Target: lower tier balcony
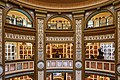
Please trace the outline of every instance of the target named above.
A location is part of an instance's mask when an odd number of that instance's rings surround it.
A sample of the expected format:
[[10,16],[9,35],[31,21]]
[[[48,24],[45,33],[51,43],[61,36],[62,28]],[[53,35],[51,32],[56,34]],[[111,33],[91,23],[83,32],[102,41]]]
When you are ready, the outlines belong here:
[[89,59],[85,61],[85,70],[99,71],[102,72],[111,73],[115,73],[115,61],[109,60],[110,61],[106,60],[98,60],[90,59],[92,60]]
[[30,60],[21,60],[17,61],[19,60],[15,60],[13,61],[7,61],[5,64],[5,75],[17,73],[24,72],[29,72],[34,70],[34,61]]

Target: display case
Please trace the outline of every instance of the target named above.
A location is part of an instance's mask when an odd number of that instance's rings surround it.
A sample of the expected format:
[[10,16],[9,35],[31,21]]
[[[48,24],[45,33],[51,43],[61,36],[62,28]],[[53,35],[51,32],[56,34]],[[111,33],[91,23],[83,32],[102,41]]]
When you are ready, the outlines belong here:
[[32,43],[28,43],[16,42],[6,42],[5,45],[5,60],[11,60],[24,59],[33,59],[33,55],[34,55],[33,51],[33,47]]
[[16,59],[17,55],[17,49],[16,51],[17,47],[17,43],[11,42],[7,42],[5,45],[5,60],[12,60]]
[[7,13],[6,20],[6,24],[17,25],[15,26],[29,27],[31,28],[32,26],[32,19],[28,13],[22,10],[16,9],[12,10],[11,10]]
[[102,12],[95,14],[97,15],[93,15],[88,21],[86,29],[87,28],[91,28],[98,27],[102,27],[109,26],[114,24],[113,19],[113,15],[108,11],[100,11]]
[[19,45],[20,52],[19,56],[20,54],[20,59],[32,59],[33,57],[33,48],[31,43],[21,43],[17,44]]
[[103,51],[103,53],[104,60],[115,60],[115,46],[114,42],[98,42],[94,43],[88,43],[84,46],[86,47],[85,52],[86,59],[98,59],[98,57],[100,54],[99,50],[100,48],[102,53]]
[[73,58],[73,44],[72,43],[60,44],[48,43],[46,46],[46,54],[47,58]]
[[67,30],[72,29],[72,26],[70,21],[65,18],[61,17],[55,17],[57,18],[50,19],[48,22],[48,29],[52,29],[61,30]]

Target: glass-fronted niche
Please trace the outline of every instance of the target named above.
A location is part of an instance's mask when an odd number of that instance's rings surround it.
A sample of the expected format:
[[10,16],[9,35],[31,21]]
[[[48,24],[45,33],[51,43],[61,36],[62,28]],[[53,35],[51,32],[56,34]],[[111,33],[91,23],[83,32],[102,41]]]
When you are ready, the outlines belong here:
[[19,26],[26,27],[30,27],[31,29],[32,25],[32,20],[29,14],[22,10],[16,9],[14,10],[10,10],[7,14],[6,19],[6,23]]
[[4,80],[34,80],[32,78],[27,75],[23,76],[21,76],[12,78],[6,79]]
[[113,16],[110,12],[106,11],[105,12],[101,12],[95,15],[91,18],[89,20],[87,24],[87,28],[99,27],[113,25],[114,24],[113,21]]
[[115,60],[115,46],[114,42],[98,42],[94,43],[88,43],[84,46],[87,47],[85,49],[85,53],[86,59],[98,59],[111,60]]
[[73,58],[73,44],[71,43],[63,43],[59,44],[53,43],[50,43],[46,44],[46,57],[49,58]]
[[33,51],[33,47],[32,43],[28,43],[16,42],[5,42],[5,60],[12,60],[25,59],[33,59],[33,54],[34,56]]
[[46,80],[73,80],[73,73],[69,73],[61,72],[58,72],[54,73],[47,73],[47,75]]
[[110,77],[103,76],[97,75],[91,75],[86,78],[84,79],[87,80],[111,80]]
[[61,17],[55,17],[57,18],[50,19],[48,22],[48,29],[54,29],[63,30],[67,30],[72,29],[72,27],[71,23],[68,19]]

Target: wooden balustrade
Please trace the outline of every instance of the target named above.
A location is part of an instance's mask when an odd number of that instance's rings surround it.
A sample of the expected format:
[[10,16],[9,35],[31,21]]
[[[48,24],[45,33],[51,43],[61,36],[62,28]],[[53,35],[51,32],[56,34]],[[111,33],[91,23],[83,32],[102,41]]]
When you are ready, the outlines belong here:
[[28,60],[20,60],[19,62],[15,61],[10,62],[10,61],[5,63],[5,72],[6,76],[8,74],[18,73],[19,72],[30,71],[34,70],[34,61]]
[[115,62],[114,61],[100,60],[86,60],[85,63],[85,70],[92,70],[106,72],[111,73],[115,73]]

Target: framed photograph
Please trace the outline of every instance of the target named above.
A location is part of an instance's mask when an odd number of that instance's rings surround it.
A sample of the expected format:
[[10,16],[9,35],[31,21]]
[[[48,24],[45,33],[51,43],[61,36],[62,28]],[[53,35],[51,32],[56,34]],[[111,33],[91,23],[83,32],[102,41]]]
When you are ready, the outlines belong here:
[[30,62],[30,69],[33,68],[34,65],[33,62]]
[[5,72],[8,72],[9,70],[9,64],[6,64],[5,67]]
[[98,62],[100,63],[97,63],[97,69],[102,69],[102,63]]
[[109,63],[104,63],[104,70],[109,70]]
[[22,68],[22,63],[17,63],[17,70],[21,70]]
[[27,63],[23,63],[23,69],[28,69],[28,63],[26,62]]
[[10,64],[10,71],[15,71],[16,66],[14,65],[16,64]]
[[63,66],[66,67],[68,66],[68,62],[67,61],[63,61]]
[[56,61],[52,61],[51,64],[52,67],[55,67],[56,65]]
[[58,67],[62,67],[62,61],[58,61],[57,64]]
[[91,68],[96,68],[96,62],[91,62]]

